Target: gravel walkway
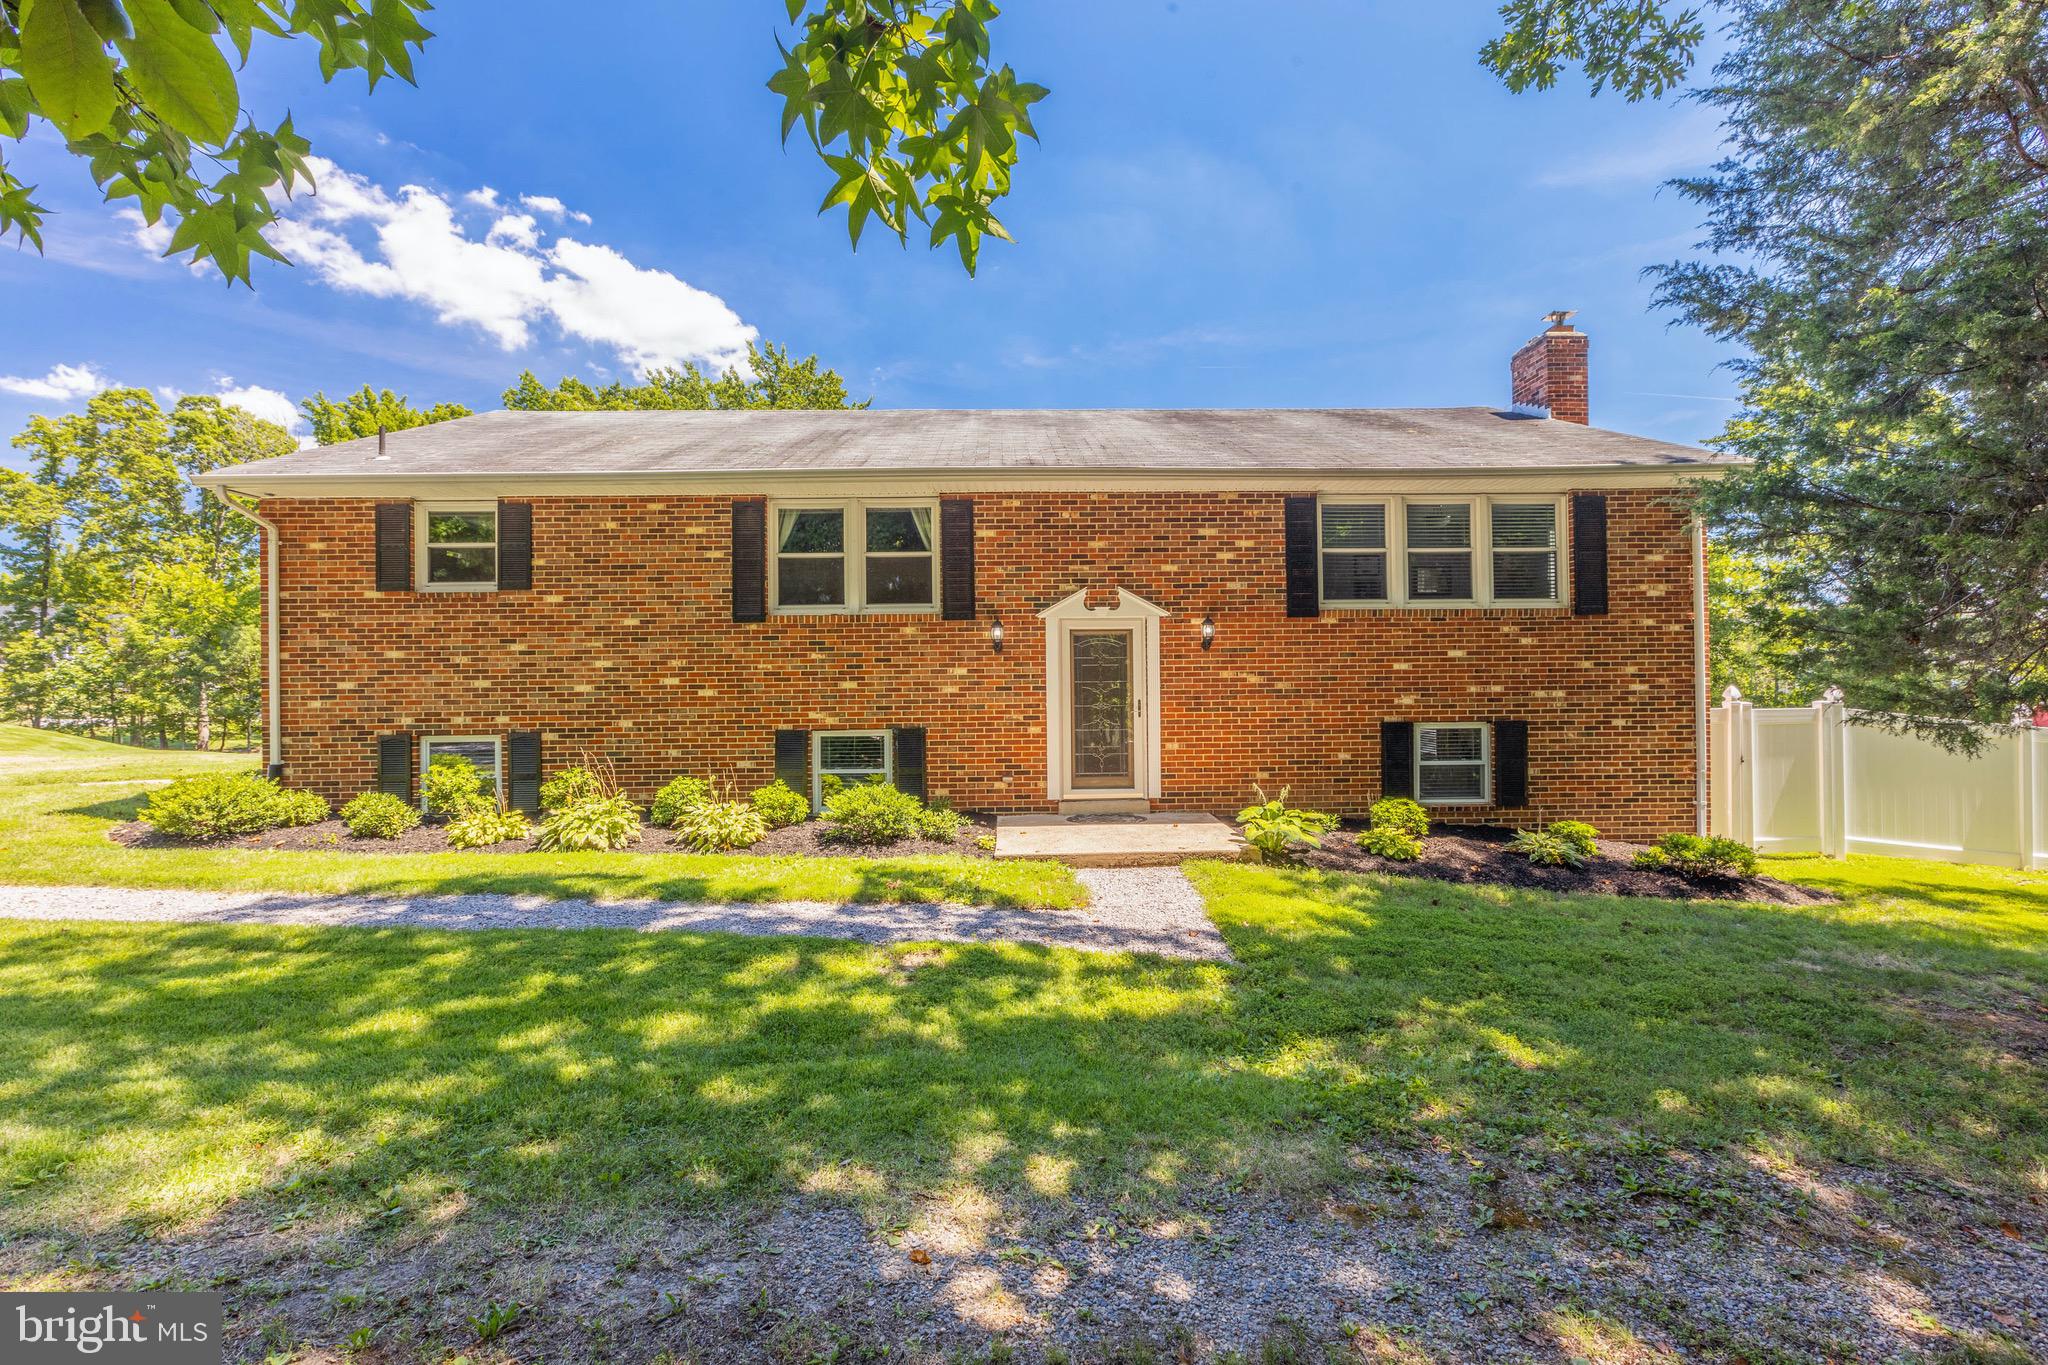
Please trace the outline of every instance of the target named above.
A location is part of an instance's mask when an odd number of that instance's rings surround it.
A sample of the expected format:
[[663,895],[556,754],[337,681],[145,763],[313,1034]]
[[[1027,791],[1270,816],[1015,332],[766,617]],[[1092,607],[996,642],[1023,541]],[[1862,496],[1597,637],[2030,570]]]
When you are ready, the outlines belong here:
[[98,887],[0,887],[0,918],[377,927],[401,926],[461,930],[524,928],[619,928],[769,935],[813,935],[876,943],[912,941],[1013,941],[1100,951],[1137,951],[1184,958],[1229,959],[1227,948],[1192,887],[1176,867],[1076,869],[1076,876],[1090,891],[1091,904],[1080,912],[944,904],[815,902],[691,903],[640,900],[609,902],[492,894],[398,897],[282,892],[216,892]]

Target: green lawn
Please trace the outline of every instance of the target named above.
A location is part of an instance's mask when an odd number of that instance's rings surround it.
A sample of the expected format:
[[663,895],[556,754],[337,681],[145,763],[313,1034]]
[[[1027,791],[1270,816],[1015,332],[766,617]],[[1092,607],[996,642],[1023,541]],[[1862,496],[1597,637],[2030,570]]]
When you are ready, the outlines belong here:
[[767,1198],[800,1188],[878,1205],[915,1193],[971,1187],[1004,1199],[1079,1190],[1168,1202],[1219,1179],[1242,1187],[1312,1189],[1338,1171],[1350,1143],[1430,1137],[1483,1152],[1530,1140],[1557,1152],[1626,1138],[1878,1163],[2020,1195],[2048,1188],[2048,1102],[2039,1071],[2048,878],[1884,860],[1778,863],[1772,870],[1843,890],[1844,904],[1803,909],[1552,896],[1208,863],[1191,869],[1239,963],[1203,964],[1009,945],[896,947],[699,935],[0,924],[0,1189],[13,1189],[0,1228],[185,1223],[252,1199],[264,1208],[427,1220],[451,1206],[600,1211]]
[[253,766],[253,757],[140,750],[12,725],[0,725],[0,883],[405,894],[485,891],[599,899],[941,901],[1068,909],[1084,902],[1086,894],[1068,870],[1057,863],[928,856],[882,859],[618,854],[462,853],[373,855],[231,848],[123,849],[105,838],[110,825],[133,818],[155,782],[199,771]]

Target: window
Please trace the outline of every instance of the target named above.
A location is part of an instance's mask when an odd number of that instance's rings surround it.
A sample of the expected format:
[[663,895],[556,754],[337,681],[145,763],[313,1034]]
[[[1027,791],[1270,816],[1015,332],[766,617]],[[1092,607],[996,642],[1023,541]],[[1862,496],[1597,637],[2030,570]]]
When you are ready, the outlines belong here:
[[429,737],[421,740],[420,769],[422,779],[435,758],[452,756],[465,759],[480,769],[485,779],[487,791],[494,796],[500,790],[501,766],[500,741],[495,737],[473,737]]
[[1419,801],[1425,805],[1484,804],[1490,799],[1489,733],[1485,724],[1441,724],[1416,726],[1415,790]]
[[875,610],[906,611],[936,609],[935,504],[895,504],[850,502],[781,505],[774,508],[773,602],[778,611],[795,613]]
[[1490,505],[1492,596],[1497,601],[1553,601],[1557,599],[1557,533],[1558,509],[1555,502],[1525,503],[1494,502]]
[[497,585],[497,517],[495,504],[475,507],[453,506],[423,506],[415,522],[419,526],[418,579],[422,590],[489,590]]
[[834,778],[840,783],[850,785],[878,778],[885,782],[893,781],[888,731],[815,732],[812,737],[813,809],[822,811],[827,777]]
[[1410,602],[1442,601],[1461,602],[1475,600],[1472,546],[1472,504],[1460,503],[1407,503],[1406,508],[1406,592]]
[[777,514],[777,605],[784,607],[839,607],[847,602],[845,576],[844,530],[846,510],[838,508],[780,508]]
[[1561,605],[1564,600],[1561,497],[1523,495],[1518,497],[1387,496],[1369,499],[1325,498],[1319,504],[1317,525],[1322,604],[1327,607],[1464,607]]
[[1320,508],[1320,522],[1323,598],[1332,602],[1383,602],[1387,600],[1387,506],[1383,503],[1323,503]]

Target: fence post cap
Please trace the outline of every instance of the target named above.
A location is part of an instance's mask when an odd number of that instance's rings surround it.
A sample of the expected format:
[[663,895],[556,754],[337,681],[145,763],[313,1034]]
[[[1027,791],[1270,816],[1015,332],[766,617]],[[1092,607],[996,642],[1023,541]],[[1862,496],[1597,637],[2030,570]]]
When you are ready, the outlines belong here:
[[1830,685],[1823,692],[1812,704],[1818,707],[1839,705],[1843,702],[1845,694],[1842,689],[1836,685]]
[[1722,698],[1724,704],[1730,704],[1742,700],[1742,694],[1739,688],[1732,683],[1723,689]]

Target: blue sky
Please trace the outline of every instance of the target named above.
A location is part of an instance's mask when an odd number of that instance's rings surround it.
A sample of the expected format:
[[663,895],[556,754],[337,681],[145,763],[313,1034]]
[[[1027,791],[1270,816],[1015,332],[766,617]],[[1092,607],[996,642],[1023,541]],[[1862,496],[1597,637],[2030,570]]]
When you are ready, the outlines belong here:
[[1714,159],[1713,121],[1691,105],[1588,99],[1582,87],[1511,96],[1476,64],[1494,7],[1309,4],[1253,12],[1215,0],[1018,4],[994,26],[1003,59],[1054,92],[1034,113],[1042,143],[1027,145],[1004,216],[1018,244],[988,243],[978,279],[966,278],[951,250],[902,249],[878,228],[851,254],[841,217],[815,215],[828,178],[806,146],[780,147],[770,75],[781,0],[665,3],[607,5],[605,22],[567,23],[558,4],[451,5],[435,12],[418,88],[318,82],[310,51],[274,45],[244,73],[245,107],[267,124],[288,108],[334,170],[292,216],[293,269],[258,263],[254,293],[154,256],[47,139],[9,152],[50,208],[47,255],[0,249],[0,428],[77,405],[96,377],[177,392],[236,391],[265,416],[308,393],[373,385],[486,410],[521,369],[604,378],[662,359],[726,355],[750,333],[819,355],[880,406],[1417,406],[1506,402],[1507,357],[1550,307],[1574,307],[1591,338],[1594,423],[1687,442],[1711,438],[1733,411],[1725,349],[1651,311],[1641,267],[1683,254],[1698,236],[1696,211],[1659,182]]

